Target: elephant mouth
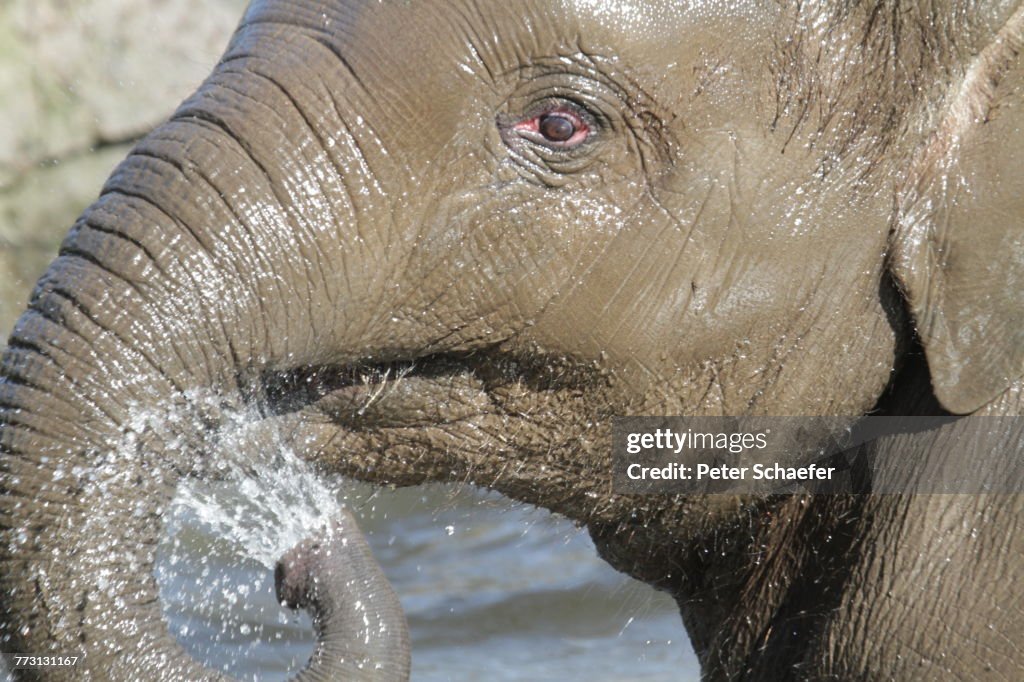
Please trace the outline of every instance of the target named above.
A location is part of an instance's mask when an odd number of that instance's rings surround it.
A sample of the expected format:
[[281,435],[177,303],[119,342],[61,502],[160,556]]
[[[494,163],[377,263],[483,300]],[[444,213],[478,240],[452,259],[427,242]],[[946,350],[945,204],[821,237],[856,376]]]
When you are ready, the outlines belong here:
[[436,426],[470,421],[488,415],[522,417],[526,412],[539,413],[541,407],[603,393],[608,377],[595,364],[547,354],[514,352],[500,346],[468,352],[450,352],[424,355],[412,360],[397,360],[389,362],[310,366],[264,373],[259,384],[258,402],[265,417],[297,415],[316,420],[328,420],[351,431]]
[[311,366],[265,373],[261,379],[258,393],[261,410],[267,417],[299,413],[314,418],[324,418],[352,430],[411,427],[444,424],[469,419],[489,411],[495,406],[489,395],[489,380],[482,375],[482,369],[489,365],[480,352],[469,354],[446,353],[390,362]]
[[[535,470],[525,462],[540,462],[551,475],[545,490],[555,508],[582,492],[578,485],[567,491],[564,481],[578,481],[587,467],[599,466],[586,480],[603,481],[603,457],[581,457],[580,453],[602,441],[609,418],[623,408],[610,395],[615,382],[595,363],[503,346],[463,353],[446,353],[384,363],[312,366],[263,374],[258,402],[268,424],[282,425],[288,441],[304,459],[314,460],[323,470],[373,482],[411,486],[431,480],[487,481],[487,485],[515,497],[537,490]],[[552,452],[567,452],[564,465],[556,463]]]

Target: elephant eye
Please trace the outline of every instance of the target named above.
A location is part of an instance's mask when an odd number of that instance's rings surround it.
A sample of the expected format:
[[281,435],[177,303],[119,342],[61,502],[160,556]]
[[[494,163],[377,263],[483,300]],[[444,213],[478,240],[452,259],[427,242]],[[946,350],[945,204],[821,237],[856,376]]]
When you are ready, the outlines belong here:
[[542,136],[547,140],[551,142],[565,142],[571,139],[576,132],[576,127],[575,122],[565,115],[557,114],[549,114],[539,117],[538,128]]
[[533,116],[520,122],[514,126],[514,130],[527,139],[554,149],[570,149],[578,146],[588,139],[592,130],[582,116],[566,107],[560,107]]

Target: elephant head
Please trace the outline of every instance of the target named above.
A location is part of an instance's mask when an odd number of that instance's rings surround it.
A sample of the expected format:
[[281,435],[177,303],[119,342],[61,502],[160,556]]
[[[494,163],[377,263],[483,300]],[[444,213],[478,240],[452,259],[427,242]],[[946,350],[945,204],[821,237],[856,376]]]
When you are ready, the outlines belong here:
[[[780,669],[807,679],[913,676],[913,655],[937,661],[960,644],[944,665],[964,678],[985,667],[1014,676],[1022,617],[987,589],[1019,573],[1020,543],[957,558],[974,566],[922,596],[901,593],[917,570],[943,577],[959,563],[931,566],[926,538],[963,504],[907,499],[620,495],[611,492],[610,421],[613,415],[860,415],[884,404],[895,411],[921,405],[958,412],[1017,412],[1022,362],[1022,215],[1020,43],[1024,12],[1006,2],[959,2],[684,3],[578,0],[414,3],[360,0],[255,0],[211,77],[169,120],[137,145],[71,231],[9,340],[0,387],[2,622],[5,650],[35,651],[84,646],[93,677],[127,679],[145,669],[193,680],[203,676],[169,639],[150,570],[166,504],[180,476],[200,473],[218,458],[218,428],[235,414],[252,409],[325,470],[394,485],[461,479],[554,510],[585,525],[612,564],[675,595],[709,679],[777,679]],[[1019,515],[1017,496],[968,503],[989,519],[985,538]],[[970,616],[959,638],[955,618],[925,627],[922,613],[936,604]],[[893,576],[886,561],[917,556],[913,570]]]

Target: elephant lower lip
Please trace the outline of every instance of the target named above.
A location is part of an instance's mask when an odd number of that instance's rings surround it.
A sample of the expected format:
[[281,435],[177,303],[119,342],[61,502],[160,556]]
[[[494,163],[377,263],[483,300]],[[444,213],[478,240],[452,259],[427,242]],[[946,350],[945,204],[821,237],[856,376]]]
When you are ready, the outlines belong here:
[[376,365],[311,367],[264,377],[263,388],[266,413],[273,414],[302,412],[325,417],[352,429],[418,426],[445,423],[466,419],[484,412],[491,404],[482,382],[476,378],[465,359],[451,356],[428,356],[412,362],[400,362]]
[[464,420],[483,414],[491,405],[483,386],[467,372],[443,377],[429,377],[409,376],[367,385],[345,387],[329,394],[309,408],[351,428],[394,428],[433,425]]

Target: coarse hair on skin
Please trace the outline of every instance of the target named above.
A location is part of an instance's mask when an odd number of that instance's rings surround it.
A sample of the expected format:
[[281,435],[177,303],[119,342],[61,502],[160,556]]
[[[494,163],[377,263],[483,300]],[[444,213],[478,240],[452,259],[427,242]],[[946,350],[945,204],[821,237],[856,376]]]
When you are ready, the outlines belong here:
[[[770,128],[786,136],[786,147],[799,139],[822,155],[821,176],[854,153],[863,158],[863,170],[868,174],[890,156],[898,162],[909,161],[947,123],[952,111],[969,109],[975,117],[980,107],[987,109],[994,88],[1010,56],[1015,56],[1021,11],[1015,11],[1001,27],[986,24],[990,17],[979,0],[844,0],[840,2],[798,1],[782,8],[787,20],[782,24],[770,64],[775,106]],[[888,154],[896,144],[902,146],[895,155]]]

